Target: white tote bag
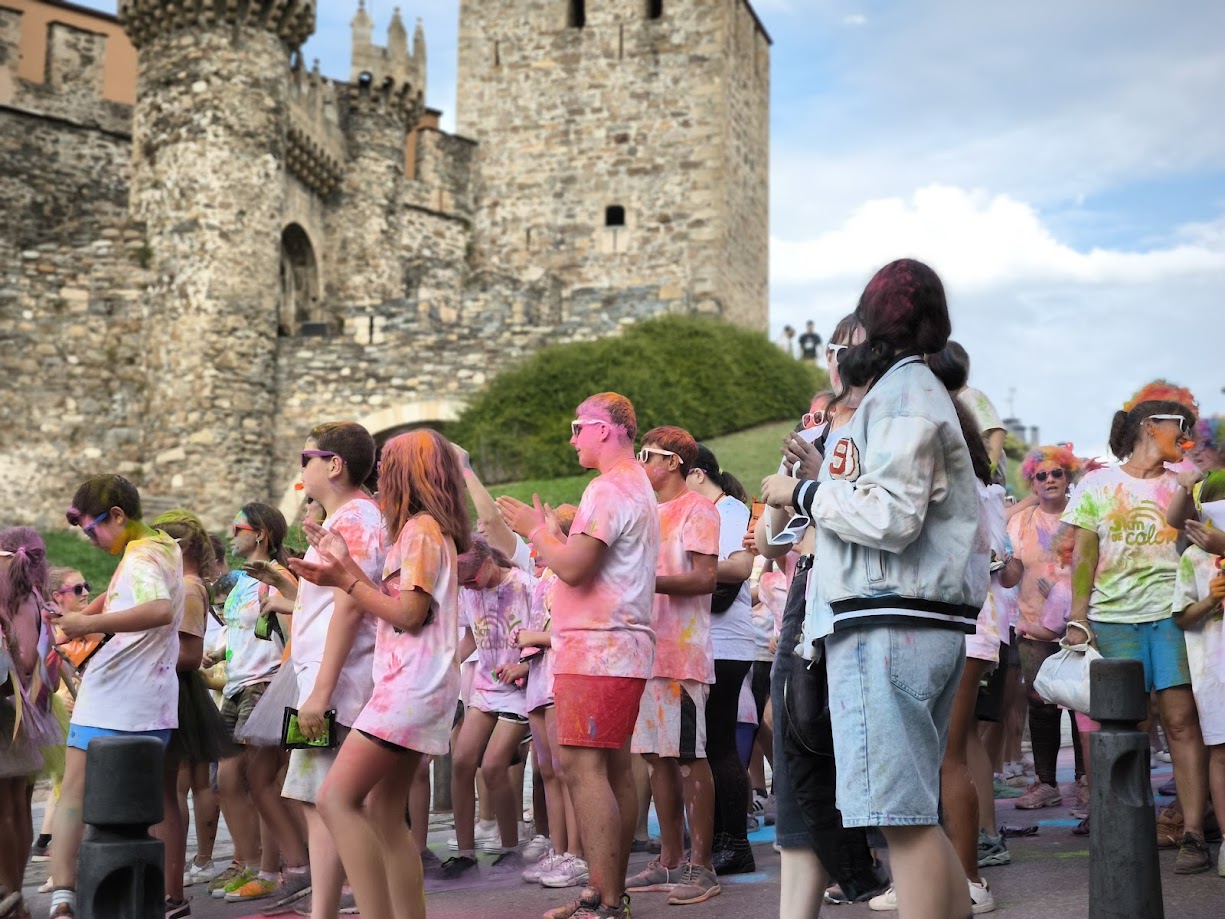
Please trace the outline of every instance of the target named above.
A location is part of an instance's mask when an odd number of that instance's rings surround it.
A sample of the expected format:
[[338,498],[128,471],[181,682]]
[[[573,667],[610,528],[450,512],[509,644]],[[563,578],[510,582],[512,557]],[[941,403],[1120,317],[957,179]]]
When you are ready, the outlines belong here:
[[[1069,642],[1068,633],[1060,642],[1060,649],[1043,662],[1034,680],[1034,689],[1043,700],[1083,714],[1089,715],[1090,703],[1090,664],[1101,657],[1100,653],[1088,643],[1089,633],[1085,632],[1085,641],[1078,644]],[[1069,622],[1068,628],[1084,629],[1075,622]]]

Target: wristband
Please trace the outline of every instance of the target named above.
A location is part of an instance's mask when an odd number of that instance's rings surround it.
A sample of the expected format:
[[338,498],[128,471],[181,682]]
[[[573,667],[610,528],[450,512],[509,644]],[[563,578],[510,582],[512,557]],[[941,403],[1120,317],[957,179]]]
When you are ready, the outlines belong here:
[[352,592],[358,584],[360,579],[356,577],[354,577],[353,581],[348,588],[345,589],[345,593],[352,596]]
[[528,533],[528,541],[534,543],[535,541],[536,534],[542,530],[547,530],[547,523],[543,523]]

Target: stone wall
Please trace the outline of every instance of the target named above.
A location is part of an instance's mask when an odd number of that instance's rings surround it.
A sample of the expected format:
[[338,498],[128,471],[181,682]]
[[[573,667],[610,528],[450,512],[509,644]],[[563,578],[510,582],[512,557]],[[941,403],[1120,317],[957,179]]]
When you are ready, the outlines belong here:
[[[478,140],[475,256],[477,265],[530,278],[536,273],[556,274],[569,287],[654,288],[663,303],[684,299],[752,326],[764,327],[767,310],[764,261],[732,260],[734,217],[764,226],[766,201],[756,186],[768,167],[759,161],[751,183],[729,183],[729,163],[748,160],[743,151],[731,149],[733,131],[727,98],[738,69],[752,67],[757,41],[733,45],[729,33],[751,17],[744,0],[665,0],[662,17],[650,20],[643,0],[606,0],[588,4],[582,28],[567,23],[567,4],[556,0],[462,0],[457,109],[458,132]],[[624,209],[624,226],[606,226],[610,206]],[[743,89],[764,91],[765,82],[742,82]],[[740,271],[760,276],[741,280]]]
[[20,250],[0,237],[0,366],[8,382],[8,397],[0,402],[0,426],[6,434],[0,445],[0,505],[6,525],[59,526],[76,486],[85,478],[102,470],[118,471],[142,481],[143,442],[148,423],[145,407],[146,368],[141,343],[146,316],[145,288],[151,278],[141,264],[146,258],[144,228],[134,224],[100,221],[93,228],[96,238],[84,243],[48,240]]

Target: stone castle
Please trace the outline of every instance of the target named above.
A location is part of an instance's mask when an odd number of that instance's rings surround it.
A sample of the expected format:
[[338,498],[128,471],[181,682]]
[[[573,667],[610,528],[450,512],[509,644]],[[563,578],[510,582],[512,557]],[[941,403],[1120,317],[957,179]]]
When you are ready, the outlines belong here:
[[9,522],[57,526],[78,481],[99,471],[120,471],[140,485],[152,509],[184,503],[215,526],[248,499],[291,506],[299,451],[310,426],[323,420],[358,419],[381,439],[420,424],[447,422],[498,368],[543,345],[612,334],[623,324],[664,312],[706,312],[764,331],[767,313],[769,37],[747,0],[460,0],[457,133],[439,130],[439,112],[426,107],[426,40],[419,23],[411,40],[397,10],[381,46],[361,2],[352,21],[352,71],[348,83],[327,78],[303,63],[299,48],[315,29],[314,0],[119,0],[117,18],[52,0],[0,0],[0,365],[9,382],[0,410],[0,496]]

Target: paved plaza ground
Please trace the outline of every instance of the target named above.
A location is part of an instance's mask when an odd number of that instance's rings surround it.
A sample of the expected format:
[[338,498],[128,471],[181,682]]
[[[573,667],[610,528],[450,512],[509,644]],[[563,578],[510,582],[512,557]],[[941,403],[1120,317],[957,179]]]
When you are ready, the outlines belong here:
[[[997,802],[997,814],[1001,824],[1038,824],[1039,832],[1033,837],[1010,840],[1012,865],[983,869],[997,901],[997,913],[1015,919],[1088,919],[1088,838],[1070,834],[1076,823],[1066,807],[1018,812],[1007,799]],[[758,867],[757,873],[724,879],[722,895],[694,907],[668,907],[665,894],[639,894],[632,898],[632,914],[637,919],[693,914],[710,919],[777,916],[780,856],[772,849],[773,828],[764,828],[751,835]],[[502,917],[506,919],[536,919],[547,909],[574,896],[574,892],[549,890],[525,883],[477,881],[428,893],[427,906],[431,919],[470,919],[474,917]],[[1160,855],[1166,917],[1173,919],[1216,919],[1225,915],[1225,880],[1214,871],[1188,878],[1173,874],[1174,850],[1164,850]],[[246,919],[261,916],[255,904],[230,904],[207,898],[202,887],[191,888],[193,915],[202,919]],[[35,892],[46,876],[47,863],[32,863],[26,879],[26,892],[35,918],[46,915],[50,897]],[[429,844],[443,858],[447,858],[446,839],[454,834],[447,814],[434,816]],[[892,915],[870,911],[866,905],[825,907],[824,914],[839,919]],[[1072,782],[1071,749],[1063,749],[1060,760],[1060,780]],[[233,850],[223,824],[216,850],[218,860],[228,857]],[[1171,778],[1168,763],[1152,772],[1154,788]],[[649,859],[641,854],[631,861],[631,872]],[[1064,801],[1073,800],[1069,784]],[[194,851],[194,841],[189,843],[189,857]]]

